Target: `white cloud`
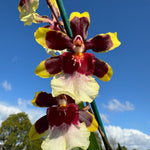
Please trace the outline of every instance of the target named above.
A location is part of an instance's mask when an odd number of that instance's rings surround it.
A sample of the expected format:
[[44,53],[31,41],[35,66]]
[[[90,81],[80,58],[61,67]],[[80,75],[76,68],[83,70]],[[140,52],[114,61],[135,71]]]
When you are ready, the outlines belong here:
[[3,84],[1,84],[3,88],[7,91],[10,91],[12,88],[11,84],[7,82],[9,81],[5,80],[5,81],[1,83]]
[[[21,112],[26,112],[24,113],[28,114],[29,118],[31,121],[33,123],[41,117],[45,115],[46,115],[46,110],[44,108],[40,108],[36,107],[34,109],[34,105],[32,109],[31,105],[30,108],[26,107],[26,105],[29,105],[27,104],[24,104],[25,100],[23,102],[19,100],[21,100],[21,98],[19,98],[18,101],[19,101],[17,106],[11,106],[7,104],[4,104],[0,102],[0,124],[11,114],[15,114]],[[25,107],[21,107],[21,102],[24,106],[25,105]]]
[[21,108],[26,108],[28,106],[26,105],[31,105],[31,101],[29,100],[25,100],[21,98],[18,98],[17,103],[18,101],[18,106],[23,107]]
[[103,104],[103,107],[106,108],[110,111],[123,111],[121,112],[126,111],[130,111],[135,109],[134,105],[127,101],[126,100],[125,104],[123,104],[116,99],[114,99],[110,101],[109,100],[108,105]]
[[138,130],[132,129],[123,129],[119,127],[115,126],[114,126],[108,125],[110,126],[105,126],[105,128],[107,136],[115,139],[116,143],[120,143],[122,147],[123,146],[125,146],[129,149],[127,150],[131,150],[135,148],[136,149],[142,150],[146,150],[150,149],[150,135],[145,134]]
[[21,112],[21,110],[15,107],[10,106],[2,104],[0,104],[0,125],[1,123],[1,122],[5,120],[10,114],[15,114]]
[[110,123],[107,117],[107,115],[101,114],[100,115],[101,118],[104,122],[105,123],[109,124]]

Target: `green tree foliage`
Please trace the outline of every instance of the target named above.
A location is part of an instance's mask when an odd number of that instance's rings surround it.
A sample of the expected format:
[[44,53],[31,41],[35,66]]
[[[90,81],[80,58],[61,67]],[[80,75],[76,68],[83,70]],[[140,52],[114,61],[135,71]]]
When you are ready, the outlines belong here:
[[119,142],[118,144],[118,146],[117,150],[126,150],[128,149],[124,146],[120,146]]
[[21,149],[28,150],[41,150],[41,146],[40,146],[42,141],[40,140],[30,141],[29,138],[28,133],[29,135],[29,131],[32,125],[28,117],[28,115],[23,112],[22,113],[14,114],[10,115],[6,120],[2,122],[2,124],[0,128],[0,143],[2,143],[3,150],[23,150]]

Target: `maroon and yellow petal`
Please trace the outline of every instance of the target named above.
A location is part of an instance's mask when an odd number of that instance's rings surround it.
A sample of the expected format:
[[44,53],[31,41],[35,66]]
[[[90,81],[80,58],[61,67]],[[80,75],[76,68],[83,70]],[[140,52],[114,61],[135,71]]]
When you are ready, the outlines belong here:
[[42,27],[40,27],[39,29],[38,27],[38,31],[37,29],[35,33],[35,38],[37,42],[45,48],[48,48],[56,50],[61,50],[68,49],[72,50],[73,46],[72,39],[71,39],[64,33],[63,32],[50,29]]
[[35,95],[34,99],[31,101],[34,106],[41,107],[49,107],[53,105],[56,105],[57,103],[56,98],[51,96],[53,95],[51,94],[49,94],[45,92],[40,91],[42,92],[36,92]]
[[70,26],[73,34],[73,38],[75,38],[76,35],[82,35],[80,36],[84,39],[82,40],[86,40],[87,36],[88,26],[89,28],[90,20],[89,14],[90,13],[86,12],[80,14],[79,12],[73,12],[70,16],[69,23],[70,21]]
[[96,59],[95,65],[95,69],[93,75],[94,75],[103,81],[109,81],[110,80],[112,75],[113,75],[113,71],[111,67],[105,62],[96,58],[95,61]]
[[31,140],[33,140],[38,139],[45,135],[46,133],[47,130],[48,132],[49,126],[47,119],[47,116],[46,115],[44,116],[37,121],[35,123],[31,128],[29,134],[30,141]]
[[117,47],[121,44],[117,37],[117,33],[116,32],[114,33],[108,32],[110,33],[96,35],[96,36],[91,39],[89,39],[89,40],[85,42],[85,50],[91,49],[96,52],[106,52],[111,50]]
[[61,73],[61,55],[59,56],[51,57],[43,61],[39,64],[35,70],[35,74],[43,78],[48,78],[53,76],[54,75],[59,73],[60,71]]
[[95,132],[98,128],[98,124],[94,116],[94,115],[87,111],[81,110],[79,112],[79,120],[80,122],[84,122],[85,123],[87,128],[88,128],[90,132]]

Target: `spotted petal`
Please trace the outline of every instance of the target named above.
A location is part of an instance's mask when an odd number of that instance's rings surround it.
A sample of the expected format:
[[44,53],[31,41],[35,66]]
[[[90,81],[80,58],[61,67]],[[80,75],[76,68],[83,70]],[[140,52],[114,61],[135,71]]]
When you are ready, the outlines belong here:
[[61,72],[61,55],[59,56],[51,57],[43,61],[39,64],[35,70],[35,74],[39,76],[44,78],[48,78],[60,72]]
[[95,65],[95,69],[93,75],[94,75],[100,79],[100,80],[105,81],[109,81],[110,80],[112,75],[113,75],[113,70],[112,69],[107,63],[96,58],[95,61],[96,59]]
[[51,94],[49,94],[45,92],[36,92],[35,95],[34,99],[31,101],[34,106],[43,107],[49,107],[53,105],[56,105],[57,103],[56,98],[51,96],[53,95]]
[[86,40],[87,36],[88,26],[89,28],[90,20],[89,13],[87,12],[85,12],[81,14],[78,12],[73,12],[70,16],[69,23],[70,21],[70,26],[73,34],[73,38],[75,38],[76,35],[82,35],[80,36],[84,39],[82,40]]
[[90,132],[89,132],[84,123],[83,123],[79,125],[81,126],[74,126],[73,124],[70,126],[69,127],[64,124],[63,124],[59,127],[55,127],[51,130],[50,128],[50,135],[44,141],[41,146],[43,150],[70,150],[76,147],[79,147],[85,150],[88,148],[90,142],[89,141]]
[[41,138],[43,136],[48,132],[49,126],[47,119],[47,116],[44,116],[37,121],[35,123],[31,128],[29,134],[30,141],[31,140],[33,140]]
[[93,132],[97,131],[98,127],[98,124],[94,116],[94,115],[89,112],[82,110],[80,110],[79,113],[79,119],[80,121],[85,123],[87,128],[88,128],[90,132]]
[[91,102],[94,100],[97,95],[99,90],[99,86],[95,79],[90,76],[88,76],[81,74],[77,72],[72,73],[74,74],[66,74],[64,73],[57,75],[56,74],[51,82],[52,94],[55,97],[61,94],[65,94],[70,96],[74,99],[76,104],[80,103],[81,102]]
[[42,27],[40,27],[35,33],[35,38],[37,42],[45,48],[48,48],[56,50],[61,50],[68,49],[72,50],[73,46],[72,39],[69,38],[65,33],[58,31]]
[[91,49],[96,52],[106,52],[111,50],[117,47],[121,44],[117,37],[117,33],[116,32],[114,33],[108,32],[110,33],[96,35],[94,38],[90,39],[89,40],[85,42],[85,50],[90,49]]

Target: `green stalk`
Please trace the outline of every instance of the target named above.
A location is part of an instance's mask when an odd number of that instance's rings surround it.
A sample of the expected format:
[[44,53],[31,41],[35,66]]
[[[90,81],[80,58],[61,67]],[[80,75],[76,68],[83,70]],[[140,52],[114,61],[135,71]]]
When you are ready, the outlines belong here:
[[58,7],[60,11],[61,16],[64,23],[65,28],[68,36],[71,38],[72,38],[72,33],[69,23],[67,15],[63,4],[62,0],[56,0]]
[[102,130],[106,138],[107,140],[107,138],[103,124],[100,116],[99,113],[95,100],[93,100],[93,102],[91,104],[92,109],[96,119]]
[[95,100],[93,100],[93,102],[91,104],[92,109],[95,117],[100,127],[99,126],[99,131],[102,137],[106,150],[112,150],[112,149],[108,141],[104,127],[99,113]]

